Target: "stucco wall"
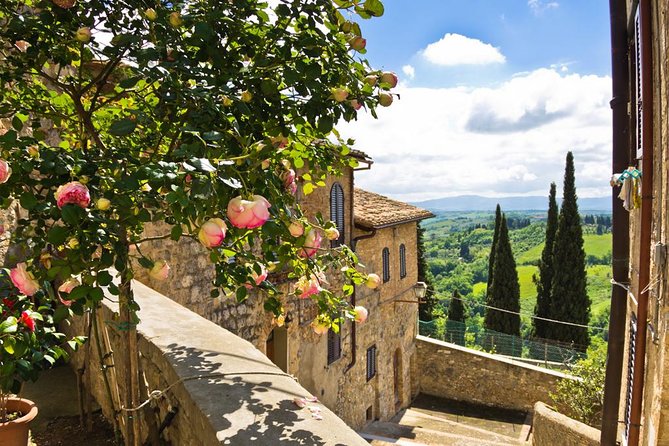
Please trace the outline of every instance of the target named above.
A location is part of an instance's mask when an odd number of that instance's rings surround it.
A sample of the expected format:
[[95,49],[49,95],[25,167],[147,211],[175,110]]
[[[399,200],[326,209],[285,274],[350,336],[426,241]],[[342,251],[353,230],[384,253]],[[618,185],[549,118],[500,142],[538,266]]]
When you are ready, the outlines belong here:
[[537,402],[534,407],[532,430],[532,444],[536,446],[542,446],[546,445],[555,446],[599,446],[601,432],[594,428],[579,422],[555,411],[542,402]]
[[555,391],[559,379],[572,379],[565,374],[525,364],[518,363],[495,355],[470,349],[453,344],[418,336],[417,341],[418,365],[421,392],[435,396],[496,407],[527,411],[532,411],[536,401],[550,401],[549,392]]
[[[199,316],[138,282],[133,282],[136,300],[142,308],[138,328],[138,345],[142,358],[142,366],[149,391],[162,389],[186,377],[201,376],[205,378],[187,380],[173,387],[164,398],[159,400],[159,421],[164,419],[170,407],[178,407],[178,413],[165,432],[167,440],[174,445],[254,444],[267,445],[285,444],[362,445],[368,444],[333,413],[321,404],[311,404],[320,407],[323,420],[314,419],[308,409],[299,409],[293,402],[293,398],[309,396],[309,392],[298,384],[293,378],[280,370],[252,345],[219,326]],[[100,314],[101,326],[108,328],[114,367],[107,373],[121,373],[127,369],[122,347],[118,342],[119,333],[114,328],[116,305],[105,300]],[[112,416],[112,409],[104,389],[96,348],[91,348],[90,371],[93,375],[93,393],[108,418]],[[84,318],[76,318],[68,331],[71,335],[84,333]],[[86,348],[73,356],[73,367],[80,368]],[[119,380],[122,395],[124,391],[124,380],[122,375]],[[93,334],[91,346],[97,341]]]

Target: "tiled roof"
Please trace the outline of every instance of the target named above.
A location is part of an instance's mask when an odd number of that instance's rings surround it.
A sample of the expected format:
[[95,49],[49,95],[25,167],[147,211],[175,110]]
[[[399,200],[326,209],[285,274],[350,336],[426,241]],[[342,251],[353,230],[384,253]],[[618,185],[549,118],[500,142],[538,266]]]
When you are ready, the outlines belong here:
[[428,211],[403,202],[393,200],[381,195],[356,188],[354,191],[354,221],[356,226],[360,226],[366,228],[380,228],[433,217],[435,215]]

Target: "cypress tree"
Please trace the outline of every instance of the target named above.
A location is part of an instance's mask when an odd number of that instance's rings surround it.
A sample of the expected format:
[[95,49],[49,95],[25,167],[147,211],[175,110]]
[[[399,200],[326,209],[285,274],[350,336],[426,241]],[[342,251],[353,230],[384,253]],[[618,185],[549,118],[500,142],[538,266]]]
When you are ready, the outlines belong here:
[[456,289],[453,292],[453,296],[450,302],[448,310],[448,320],[450,321],[465,322],[465,315],[464,306],[459,293]]
[[[488,305],[494,307],[505,309],[517,313],[520,309],[520,290],[516,266],[508,235],[508,230],[505,216],[502,216],[495,252],[495,257],[493,271],[493,280],[488,299]],[[520,315],[486,308],[484,323],[486,329],[517,336],[520,336]]]
[[465,333],[466,329],[465,322],[465,311],[464,306],[458,291],[454,289],[453,296],[450,300],[448,311],[447,329],[450,336],[450,341],[460,345],[465,345]]
[[[549,202],[545,238],[545,243],[539,264],[539,279],[535,281],[537,286],[537,300],[534,312],[537,317],[547,318],[550,316],[550,309],[551,296],[550,294],[554,272],[553,261],[553,250],[558,222],[558,208],[556,200],[556,184],[551,182],[549,196]],[[546,338],[546,326],[547,322],[539,319],[533,319],[533,335],[540,338]]]
[[432,281],[432,277],[429,270],[425,256],[424,239],[424,230],[419,223],[417,226],[417,267],[418,271],[417,274],[418,280],[427,284],[427,289],[424,303],[419,304],[419,319],[422,321],[430,321],[434,318],[432,314],[436,304],[436,300],[434,288]]
[[[573,153],[567,152],[564,182],[563,199],[558,221],[558,226],[553,249],[553,258],[554,274],[551,287],[550,318],[557,320],[587,325],[590,320],[590,300],[587,294],[586,285],[585,255],[583,244],[581,221],[578,211],[574,172]],[[555,340],[572,343],[585,350],[589,343],[588,329],[562,324],[548,323],[546,327],[546,337]]]
[[495,224],[492,243],[489,259],[488,275],[486,293],[488,299],[489,299],[491,287],[493,279],[493,272],[494,262],[496,247],[498,239],[500,227],[502,217],[501,208],[498,203],[496,207]]

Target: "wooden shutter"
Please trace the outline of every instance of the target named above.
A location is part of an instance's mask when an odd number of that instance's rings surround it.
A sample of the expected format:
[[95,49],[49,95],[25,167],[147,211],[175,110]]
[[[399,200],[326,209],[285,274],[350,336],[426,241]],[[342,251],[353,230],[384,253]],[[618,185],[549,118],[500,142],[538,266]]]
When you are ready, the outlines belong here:
[[366,377],[368,381],[373,378],[376,374],[376,345],[368,348],[367,351],[367,360]]
[[328,332],[327,346],[328,348],[327,357],[327,361],[328,365],[332,363],[341,357],[341,332],[335,333],[331,328]]
[[633,110],[634,115],[633,122],[635,130],[635,139],[636,159],[643,157],[643,87],[642,80],[643,76],[642,53],[643,49],[641,39],[641,25],[639,8],[637,7],[634,21],[633,66],[634,97]]
[[401,244],[399,248],[400,271],[400,278],[405,278],[407,274],[406,267],[406,249],[404,244]]
[[625,395],[624,429],[624,437],[627,441],[629,434],[631,418],[632,396],[632,391],[634,375],[634,363],[636,354],[635,345],[637,330],[637,320],[636,315],[632,312],[630,320],[630,326],[628,344],[627,378],[627,387]]
[[388,248],[384,248],[382,252],[382,259],[383,279],[384,284],[390,280],[390,267],[389,250]]
[[339,238],[331,241],[331,247],[337,247],[344,243],[345,231],[345,217],[344,194],[342,186],[338,183],[334,183],[330,192],[330,218],[335,224],[339,232]]

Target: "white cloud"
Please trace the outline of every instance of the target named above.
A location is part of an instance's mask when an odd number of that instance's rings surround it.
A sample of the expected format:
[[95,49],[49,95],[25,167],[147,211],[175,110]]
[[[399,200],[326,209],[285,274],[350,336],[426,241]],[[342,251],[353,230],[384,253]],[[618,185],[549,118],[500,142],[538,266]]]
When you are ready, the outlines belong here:
[[413,80],[415,76],[415,68],[412,66],[407,64],[402,67],[402,70],[409,80]]
[[447,33],[443,38],[436,42],[430,43],[425,49],[421,51],[423,57],[433,64],[445,66],[470,65],[481,65],[497,63],[504,63],[506,59],[499,49],[481,41],[458,34]]
[[546,195],[551,181],[561,185],[566,151],[574,151],[579,197],[600,196],[609,193],[611,127],[609,102],[610,94],[610,77],[563,73],[557,68],[537,70],[516,76],[493,88],[414,88],[402,86],[396,90],[402,96],[389,108],[379,110],[379,121],[366,114],[356,122],[338,126],[344,136],[356,138],[356,148],[368,153],[375,161],[371,171],[356,173],[356,183],[361,187],[408,201],[468,194],[495,196],[512,195]]
[[528,0],[528,5],[535,14],[540,14],[544,11],[550,9],[554,9],[559,7],[559,3],[555,1],[537,0]]

